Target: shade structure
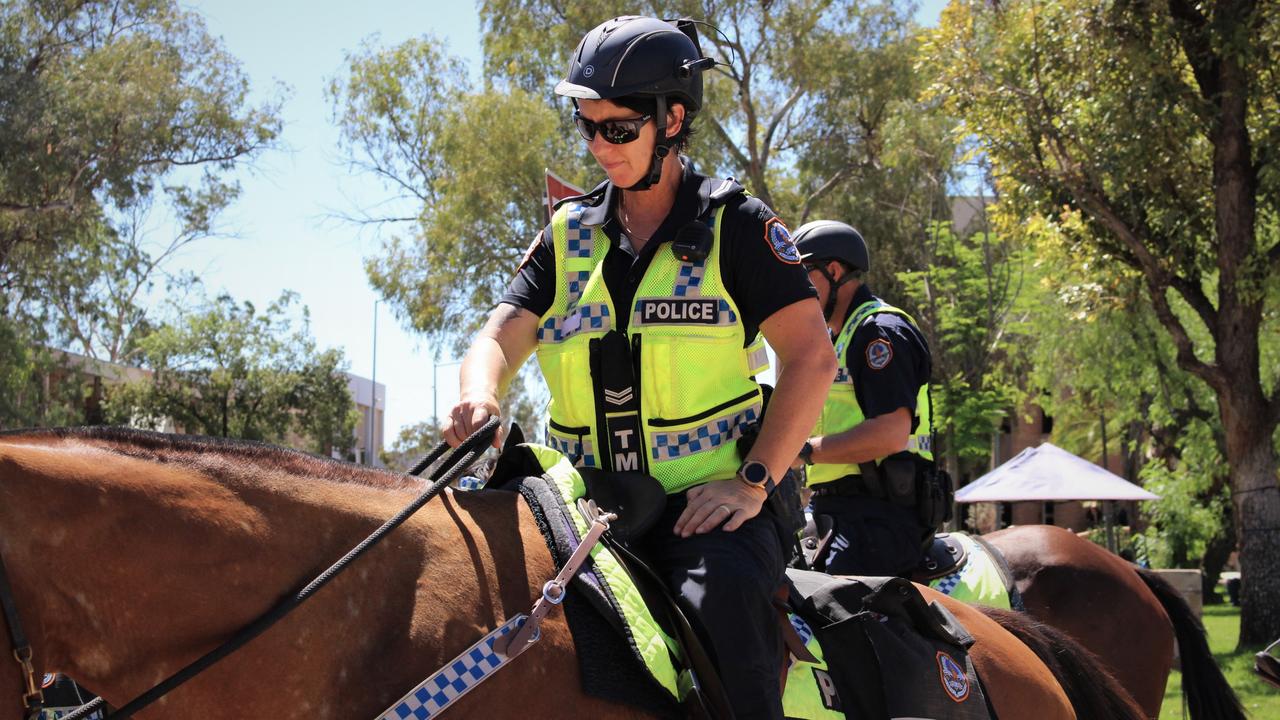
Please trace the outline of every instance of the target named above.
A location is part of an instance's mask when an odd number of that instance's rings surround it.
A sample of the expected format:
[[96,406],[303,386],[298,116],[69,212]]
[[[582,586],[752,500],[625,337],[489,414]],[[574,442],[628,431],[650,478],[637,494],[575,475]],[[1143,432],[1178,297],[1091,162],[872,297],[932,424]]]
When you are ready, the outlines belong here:
[[955,500],[960,503],[993,502],[1098,500],[1103,501],[1153,500],[1159,497],[1093,463],[1049,443],[1043,443],[1038,447],[1026,449],[1010,460],[956,492]]

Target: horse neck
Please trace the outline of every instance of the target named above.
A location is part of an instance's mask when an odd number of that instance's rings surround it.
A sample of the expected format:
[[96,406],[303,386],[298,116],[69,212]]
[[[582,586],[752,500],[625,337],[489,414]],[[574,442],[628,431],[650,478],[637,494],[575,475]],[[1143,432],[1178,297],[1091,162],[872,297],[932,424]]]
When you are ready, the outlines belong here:
[[[9,567],[16,598],[41,668],[67,672],[114,703],[127,700],[221,642],[327,566],[405,504],[413,494],[266,472],[256,474],[231,467],[220,473],[214,460],[204,469],[130,458],[87,443],[0,443],[0,553]],[[440,579],[451,593],[471,598],[478,626],[502,617],[529,598],[530,577],[523,554],[502,559],[504,574],[492,570],[497,554],[488,547],[521,546],[519,523],[476,522],[455,502],[446,499],[406,525],[331,587],[344,584],[355,593],[383,587],[415,587],[427,557],[448,576]],[[475,536],[485,535],[485,553],[478,553]],[[432,621],[415,612],[415,624]]]

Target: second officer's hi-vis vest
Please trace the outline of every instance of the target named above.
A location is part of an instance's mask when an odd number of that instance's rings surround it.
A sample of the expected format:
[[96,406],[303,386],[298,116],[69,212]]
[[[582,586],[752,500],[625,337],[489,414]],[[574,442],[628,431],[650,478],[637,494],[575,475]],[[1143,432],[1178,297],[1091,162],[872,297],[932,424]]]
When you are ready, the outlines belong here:
[[[835,342],[835,351],[840,364],[824,405],[815,435],[822,436],[843,432],[862,422],[865,416],[858,402],[853,382],[853,374],[850,368],[845,366],[847,350],[858,327],[873,314],[890,313],[899,315],[918,328],[913,318],[902,310],[887,304],[877,298],[859,305],[847,320]],[[908,441],[907,451],[932,462],[932,430],[931,407],[928,384],[922,385],[917,396],[913,422],[914,427]],[[862,474],[858,464],[814,464],[807,469],[808,484],[812,485],[836,480],[851,475]]]
[[581,465],[617,471],[640,470],[655,476],[670,494],[710,480],[733,477],[740,463],[735,446],[744,429],[762,418],[762,391],[754,376],[768,368],[768,358],[758,334],[748,346],[740,314],[723,283],[720,270],[720,228],[724,205],[711,209],[699,220],[711,226],[712,242],[705,259],[683,262],[665,248],[658,248],[635,294],[625,335],[617,331],[618,311],[604,281],[601,267],[612,242],[600,228],[581,224],[582,204],[570,202],[557,209],[551,223],[557,280],[554,303],[539,320],[537,356],[552,397],[548,443]]

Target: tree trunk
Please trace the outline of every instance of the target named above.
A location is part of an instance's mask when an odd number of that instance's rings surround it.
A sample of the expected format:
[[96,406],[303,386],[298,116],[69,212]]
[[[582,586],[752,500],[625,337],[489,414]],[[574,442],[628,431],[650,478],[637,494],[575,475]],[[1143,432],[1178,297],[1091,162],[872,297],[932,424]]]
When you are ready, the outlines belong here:
[[1227,439],[1227,457],[1230,470],[1233,508],[1239,546],[1242,615],[1239,642],[1241,648],[1267,644],[1280,637],[1280,546],[1280,487],[1277,483],[1277,461],[1272,442],[1274,424],[1268,421],[1268,408],[1256,385],[1252,393],[1246,388],[1221,398],[1223,424]]
[[1225,524],[1220,533],[1207,544],[1202,563],[1203,582],[1202,589],[1203,604],[1208,605],[1221,603],[1222,599],[1217,593],[1217,587],[1224,567],[1231,553],[1236,546],[1236,532],[1234,522],[1234,515],[1233,511],[1228,511]]

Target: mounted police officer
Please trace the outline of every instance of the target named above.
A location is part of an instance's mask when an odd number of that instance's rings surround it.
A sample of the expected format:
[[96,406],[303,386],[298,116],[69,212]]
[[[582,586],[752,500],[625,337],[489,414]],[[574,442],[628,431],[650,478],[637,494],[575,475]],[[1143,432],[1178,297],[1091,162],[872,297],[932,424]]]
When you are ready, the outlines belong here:
[[[813,392],[811,378],[833,376],[836,365],[817,302],[788,231],[770,209],[732,180],[699,175],[682,153],[702,104],[702,73],[716,63],[701,53],[693,23],[620,16],[589,32],[572,56],[569,72],[555,92],[572,99],[574,124],[608,179],[586,195],[563,202],[531,246],[504,296],[469,350],[461,369],[461,398],[446,421],[445,437],[455,444],[499,412],[498,393],[534,350],[551,393],[549,442],[585,467],[649,472],[668,492],[667,512],[645,539],[646,550],[670,587],[701,616],[737,718],[782,718],[777,665],[781,641],[770,596],[782,579],[783,559],[772,521],[759,513],[777,477],[781,478],[819,416],[823,392]],[[783,365],[756,440],[742,459],[735,441],[761,422],[765,397],[755,377],[768,366],[760,334],[767,338]]]
[[838,221],[815,221],[798,228],[794,239],[818,293],[840,364],[815,433],[803,447],[799,459],[806,464],[814,517],[834,524],[828,547],[818,569],[834,574],[910,577],[945,513],[947,501],[933,464],[930,389],[931,355],[925,338],[910,315],[874,296],[862,279],[870,267],[867,245],[858,230]]

